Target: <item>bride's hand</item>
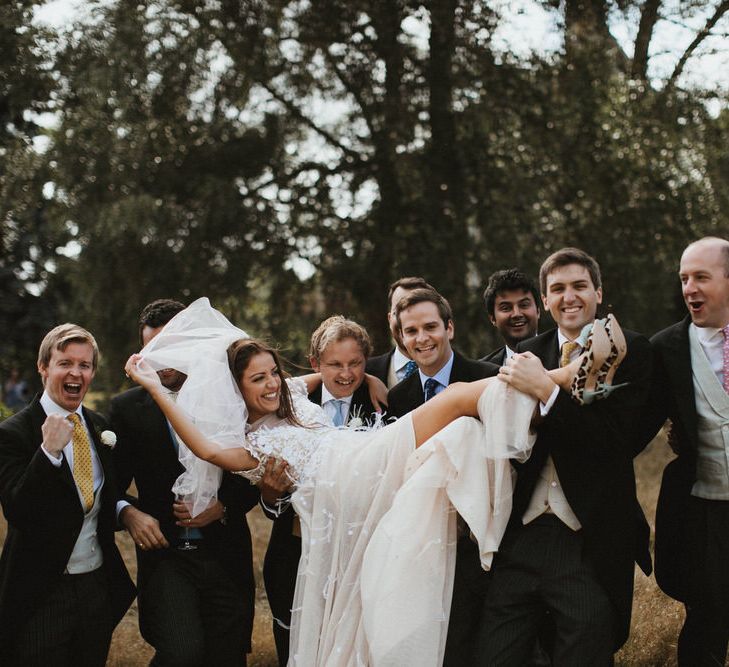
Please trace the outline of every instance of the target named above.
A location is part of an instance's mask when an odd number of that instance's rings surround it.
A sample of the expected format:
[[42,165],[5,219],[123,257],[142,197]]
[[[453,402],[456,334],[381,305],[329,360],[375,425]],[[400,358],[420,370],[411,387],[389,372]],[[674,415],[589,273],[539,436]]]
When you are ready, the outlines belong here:
[[140,354],[132,354],[129,358],[125,366],[125,371],[127,375],[144,388],[150,392],[157,387],[161,387],[161,382],[158,375],[144,359]]

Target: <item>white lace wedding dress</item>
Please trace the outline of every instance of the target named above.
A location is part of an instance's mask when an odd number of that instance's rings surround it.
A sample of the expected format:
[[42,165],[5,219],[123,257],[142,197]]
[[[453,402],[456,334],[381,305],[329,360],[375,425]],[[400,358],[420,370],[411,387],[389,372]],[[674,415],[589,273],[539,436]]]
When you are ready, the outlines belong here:
[[453,422],[416,450],[411,416],[372,431],[328,427],[322,410],[308,401],[303,381],[289,381],[297,416],[306,428],[283,425],[248,433],[245,447],[262,462],[257,469],[240,474],[257,481],[269,456],[287,460],[297,485],[292,501],[302,525],[302,551],[293,610],[290,666],[439,666],[443,659],[455,563],[456,511],[464,518],[479,546],[483,567],[488,568],[505,530],[511,509],[512,471],[508,457],[526,457],[534,441],[527,431],[535,402],[496,380],[485,390],[478,403],[483,422],[465,417]]
[[[270,456],[288,461],[297,487],[292,499],[302,525],[302,547],[292,620],[290,664],[299,667],[424,667],[441,665],[446,638],[455,561],[456,511],[464,518],[478,544],[483,566],[487,569],[503,535],[511,511],[512,473],[509,458],[527,458],[534,440],[527,430],[536,402],[495,379],[485,389],[478,403],[481,420],[463,417],[451,423],[416,450],[411,416],[406,416],[389,426],[367,430],[328,427],[322,410],[308,401],[302,381],[291,381],[295,409],[303,427],[279,425],[246,434],[247,409],[228,367],[226,348],[235,340],[249,337],[201,298],[182,311],[141,351],[146,361],[155,369],[174,368],[188,375],[176,401],[209,440],[227,448],[245,446],[262,464],[245,475],[255,479]],[[216,494],[220,481],[220,469],[198,459],[181,443],[178,455],[186,470],[175,484],[191,499],[194,515],[202,511]]]

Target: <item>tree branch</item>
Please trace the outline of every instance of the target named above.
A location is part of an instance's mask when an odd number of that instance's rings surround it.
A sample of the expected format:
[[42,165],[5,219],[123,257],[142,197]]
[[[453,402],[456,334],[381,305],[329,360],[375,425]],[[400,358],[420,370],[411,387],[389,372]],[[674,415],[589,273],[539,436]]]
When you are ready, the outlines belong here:
[[666,84],[665,90],[669,90],[673,87],[683,71],[687,62],[694,52],[705,38],[709,35],[714,26],[729,9],[729,0],[723,0],[717,7],[712,17],[708,19],[703,29],[699,32],[680,58]]
[[647,78],[648,53],[653,31],[658,19],[658,11],[661,4],[661,0],[646,0],[641,11],[641,15],[638,32],[635,40],[633,62],[632,61],[631,74],[632,78],[646,82]]

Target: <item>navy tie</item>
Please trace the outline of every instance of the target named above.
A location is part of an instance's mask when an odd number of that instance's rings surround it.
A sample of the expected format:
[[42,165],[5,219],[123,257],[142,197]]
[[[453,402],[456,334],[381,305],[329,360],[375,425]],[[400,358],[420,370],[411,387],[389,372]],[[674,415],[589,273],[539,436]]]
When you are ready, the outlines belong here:
[[400,371],[401,375],[400,380],[403,380],[411,376],[417,369],[417,364],[412,359],[406,363],[406,365],[402,367]]
[[432,398],[436,395],[436,390],[440,383],[433,378],[428,378],[424,385],[424,398],[426,402]]

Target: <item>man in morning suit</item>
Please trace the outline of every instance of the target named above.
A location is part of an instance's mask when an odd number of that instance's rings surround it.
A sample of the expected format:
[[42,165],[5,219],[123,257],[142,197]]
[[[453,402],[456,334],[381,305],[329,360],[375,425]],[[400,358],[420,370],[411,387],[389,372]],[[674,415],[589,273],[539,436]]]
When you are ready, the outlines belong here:
[[533,280],[516,268],[494,272],[490,277],[483,296],[489,319],[500,335],[505,344],[481,359],[501,366],[514,354],[519,343],[533,337],[537,334],[540,313],[538,289]]
[[388,293],[388,323],[395,346],[388,353],[368,358],[366,372],[378,378],[390,389],[399,382],[414,373],[417,365],[412,361],[400,340],[395,314],[395,306],[400,299],[414,289],[435,289],[420,277],[402,277],[391,284]]
[[626,641],[629,631],[635,561],[649,573],[648,528],[635,496],[633,433],[646,401],[651,361],[648,340],[626,330],[627,352],[613,383],[628,383],[604,399],[582,407],[549,379],[544,369],[556,368],[580,354],[578,338],[583,327],[595,319],[597,306],[603,300],[598,262],[581,250],[567,247],[549,256],[540,269],[540,284],[544,306],[557,324],[557,328],[519,344],[518,353],[507,362],[505,377],[514,387],[539,399],[542,419],[537,426],[538,436],[529,460],[519,466],[510,522],[494,562],[483,615],[477,665],[525,665],[545,611],[549,611],[555,627],[551,650],[554,665],[612,665],[613,653]]
[[[313,370],[321,374],[322,384],[309,394],[309,400],[323,407],[324,411],[335,426],[347,425],[353,418],[359,418],[363,424],[374,422],[374,411],[365,377],[365,365],[372,348],[368,332],[357,323],[338,315],[329,318],[320,324],[311,336],[309,360]],[[283,667],[288,661],[289,631],[298,564],[301,553],[301,534],[298,518],[290,504],[290,494],[280,495],[291,485],[282,466],[274,466],[272,461],[261,484],[262,504],[267,516],[275,520],[264,562],[263,572],[267,595],[273,616],[273,631],[279,663]]]
[[729,466],[726,459],[729,446],[729,240],[709,237],[690,244],[681,257],[679,276],[689,316],[653,336],[654,372],[643,443],[649,441],[667,418],[671,419],[677,457],[665,467],[656,514],[655,564],[657,582],[665,593],[685,604],[686,618],[678,640],[678,663],[683,666],[724,665],[726,657],[729,628]]
[[[119,503],[119,521],[128,531],[137,547],[140,632],[156,650],[151,665],[195,665],[244,666],[250,646],[254,608],[254,587],[251,539],[245,515],[258,501],[259,491],[243,478],[224,472],[216,500],[199,515],[192,517],[184,503],[175,500],[171,487],[184,469],[178,460],[176,435],[150,395],[142,387],[136,387],[114,398],[111,403],[110,421],[119,438],[114,459],[120,488],[126,490],[134,479],[139,498]],[[140,341],[145,346],[184,305],[175,301],[161,299],[144,307],[139,320]],[[187,377],[174,369],[158,371],[163,385],[175,397]],[[194,549],[179,550],[186,535]]]
[[134,588],[114,541],[116,492],[111,454],[112,434],[99,435],[107,428],[103,418],[82,405],[98,363],[98,346],[90,333],[75,324],[63,324],[50,331],[39,345],[38,369],[44,384],[43,394],[34,398],[30,405],[0,424],[0,499],[9,528],[0,559],[0,653],[3,665],[26,667],[51,665],[68,666],[82,665],[102,667],[106,661],[113,630],[134,599]]
[[[452,349],[451,344],[454,334],[454,325],[452,311],[446,299],[432,289],[414,289],[400,299],[395,305],[395,318],[403,345],[419,370],[388,391],[388,414],[400,417],[427,401],[453,382],[468,382],[495,375],[499,366],[469,359]],[[473,665],[473,655],[487,578],[481,566],[477,545],[470,539],[469,530],[459,518],[459,536],[457,548],[455,576],[444,662],[445,667],[468,666]]]

